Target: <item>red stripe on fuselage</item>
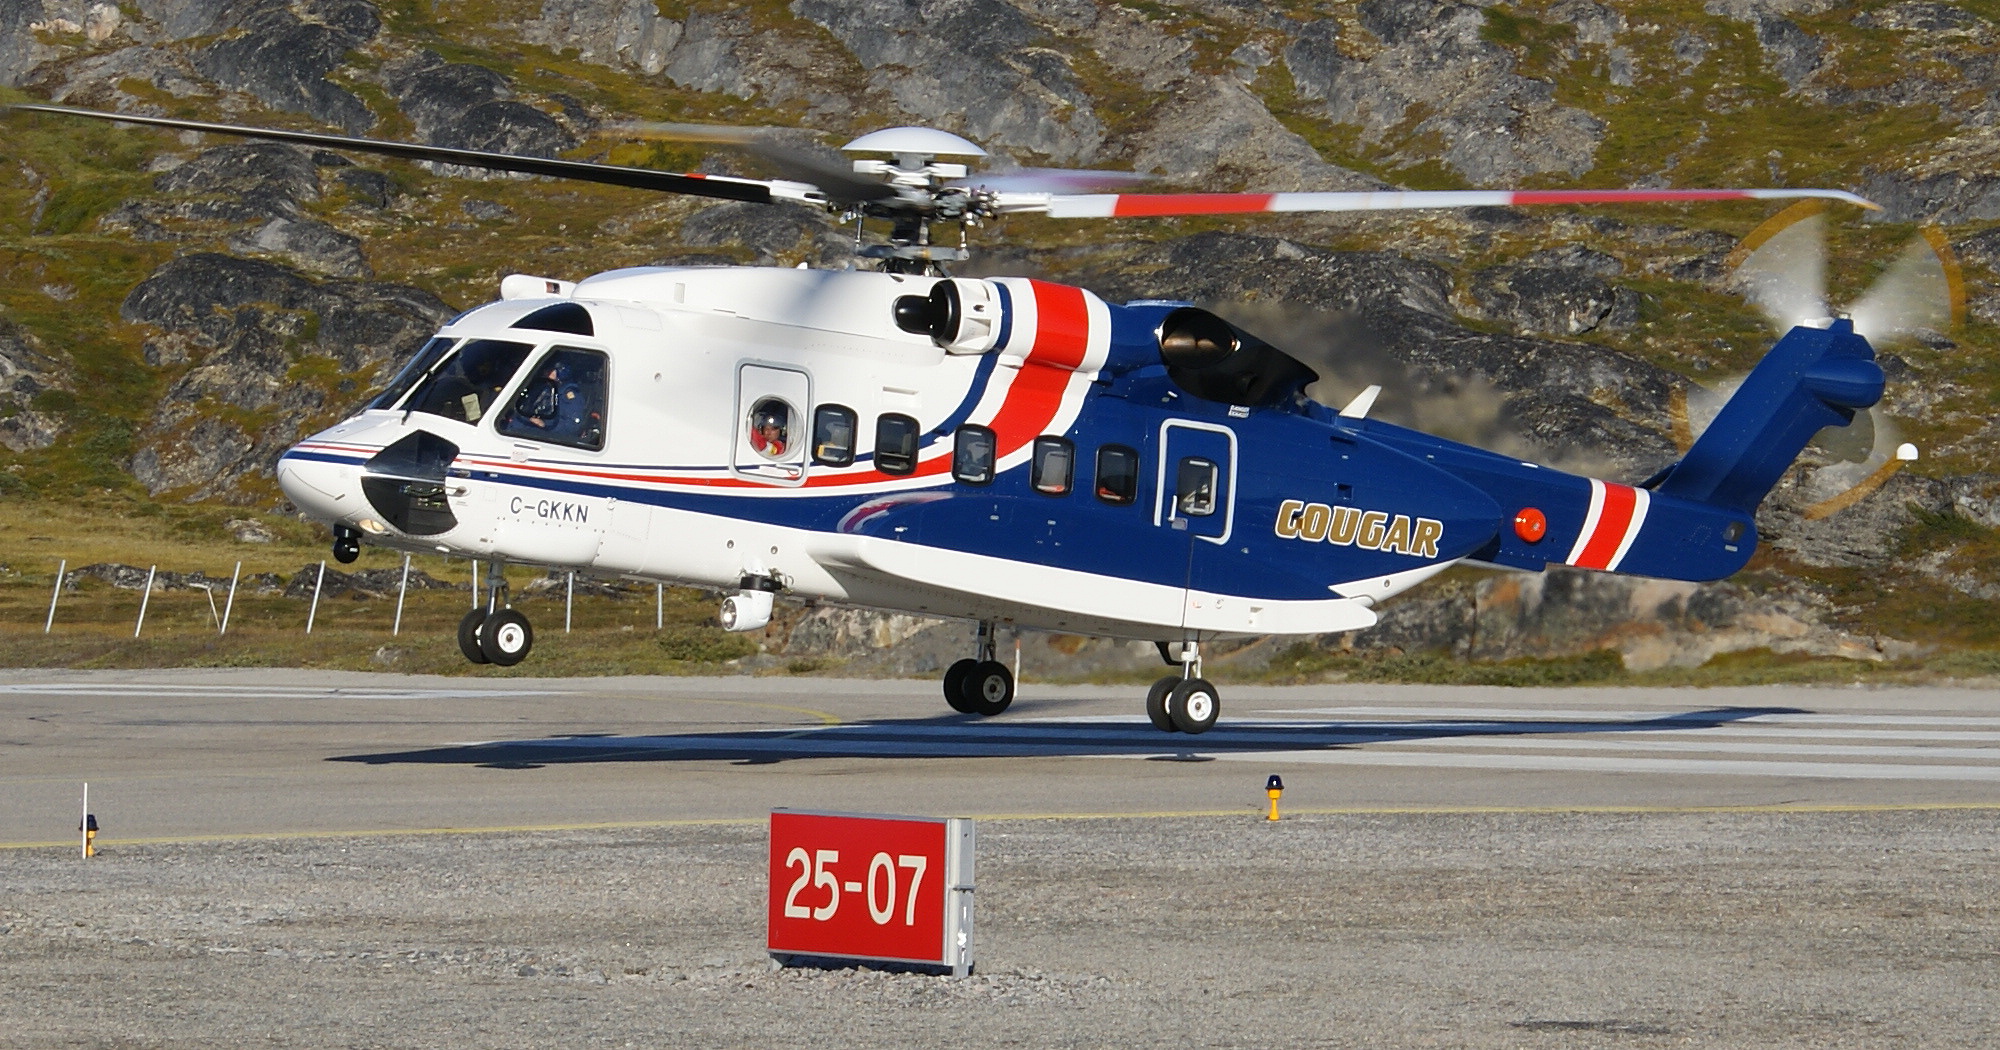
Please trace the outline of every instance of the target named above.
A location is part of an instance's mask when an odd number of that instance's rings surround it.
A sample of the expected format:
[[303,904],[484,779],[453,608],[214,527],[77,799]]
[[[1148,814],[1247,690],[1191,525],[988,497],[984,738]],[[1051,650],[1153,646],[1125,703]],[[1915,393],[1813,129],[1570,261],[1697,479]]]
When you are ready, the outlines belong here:
[[1604,502],[1595,530],[1575,564],[1581,567],[1602,570],[1606,569],[1617,552],[1631,523],[1637,499],[1634,489],[1628,486],[1606,482],[1604,486]]
[[1007,392],[1006,399],[987,426],[994,430],[1000,459],[1023,447],[1043,433],[1057,414],[1069,382],[1088,355],[1090,331],[1089,309],[1083,289],[1032,280],[1037,316],[1035,342]]
[[1269,211],[1273,194],[1130,194],[1117,196],[1112,215],[1122,217],[1165,216],[1171,215],[1249,213]]

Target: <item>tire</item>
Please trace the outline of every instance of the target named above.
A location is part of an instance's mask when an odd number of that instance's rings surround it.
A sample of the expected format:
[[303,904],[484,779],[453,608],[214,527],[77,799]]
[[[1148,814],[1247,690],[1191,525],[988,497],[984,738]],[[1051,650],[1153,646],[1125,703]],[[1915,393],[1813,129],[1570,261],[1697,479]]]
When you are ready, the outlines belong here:
[[533,643],[533,631],[528,619],[516,610],[502,609],[488,617],[480,631],[479,644],[482,651],[491,663],[501,666],[512,666],[521,662],[531,651]]
[[972,697],[968,688],[968,680],[978,665],[978,661],[968,658],[953,663],[946,671],[943,680],[943,693],[952,710],[967,714],[976,713]]
[[483,609],[473,609],[461,621],[458,628],[458,644],[463,655],[473,664],[485,664],[491,662],[481,647],[480,633],[487,615]]
[[1168,676],[1158,680],[1150,687],[1146,700],[1146,713],[1153,726],[1160,731],[1172,733],[1179,731],[1167,708],[1168,697],[1181,680],[1178,676]]
[[965,692],[974,714],[989,717],[1000,714],[1010,705],[1014,695],[1014,683],[1012,674],[1005,665],[995,660],[978,663],[966,679]]
[[1176,727],[1183,733],[1198,734],[1205,732],[1214,725],[1219,715],[1220,703],[1219,695],[1211,683],[1204,679],[1196,677],[1183,680],[1174,687],[1167,702],[1167,708]]

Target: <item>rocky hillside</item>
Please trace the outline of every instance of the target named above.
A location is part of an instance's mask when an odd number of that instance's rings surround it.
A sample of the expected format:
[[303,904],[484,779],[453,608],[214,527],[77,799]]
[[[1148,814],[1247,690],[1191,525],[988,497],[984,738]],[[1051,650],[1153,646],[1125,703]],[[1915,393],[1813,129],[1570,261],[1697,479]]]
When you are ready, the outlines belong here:
[[[1921,226],[1938,226],[1965,267],[1966,323],[1894,348],[1884,418],[1926,456],[1847,512],[1810,522],[1801,511],[1850,484],[1859,453],[1830,448],[1790,475],[1763,516],[1768,549],[1737,581],[1675,589],[1591,576],[1449,576],[1398,605],[1381,631],[1318,645],[1436,649],[1484,659],[1617,648],[1633,667],[1692,662],[1750,647],[1869,657],[2000,642],[2000,511],[1993,507],[2000,229],[2000,3],[1687,0],[1652,4],[1083,0],[390,0],[6,0],[0,3],[0,83],[18,98],[686,169],[757,171],[754,160],[607,136],[606,124],[635,118],[813,128],[822,148],[887,124],[933,124],[983,142],[998,164],[1128,168],[1188,190],[1810,184],[1854,189],[1886,205],[1881,213],[1833,210],[1835,300],[1851,298]],[[666,261],[847,265],[849,234],[809,211],[648,197],[634,191],[452,173],[286,147],[13,117],[0,141],[0,491],[14,499],[196,500],[275,508],[272,458],[297,435],[348,411],[450,313],[496,295],[499,276],[520,269],[571,278],[619,265]],[[1036,273],[1087,283],[1110,296],[1199,298],[1320,364],[1328,401],[1383,382],[1382,415],[1634,481],[1676,455],[1676,408],[1743,371],[1769,342],[1761,321],[1728,287],[1729,253],[1773,208],[1718,206],[1553,212],[1486,209],[1451,215],[1058,223],[1017,217],[986,231],[977,273]],[[791,641],[801,650],[866,649],[911,633],[812,616]]]

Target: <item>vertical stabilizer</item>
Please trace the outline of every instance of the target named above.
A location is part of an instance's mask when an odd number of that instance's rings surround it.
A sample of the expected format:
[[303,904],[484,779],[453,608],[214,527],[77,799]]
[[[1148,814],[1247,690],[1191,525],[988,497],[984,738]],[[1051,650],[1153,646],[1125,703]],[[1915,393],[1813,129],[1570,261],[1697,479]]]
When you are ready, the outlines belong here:
[[1876,404],[1882,393],[1885,379],[1869,343],[1854,332],[1852,321],[1840,318],[1827,328],[1796,326],[1779,341],[1750,374],[1681,461],[1666,471],[1655,492],[1748,513],[1753,511],[1807,443],[1821,428],[1851,423],[1855,413]]

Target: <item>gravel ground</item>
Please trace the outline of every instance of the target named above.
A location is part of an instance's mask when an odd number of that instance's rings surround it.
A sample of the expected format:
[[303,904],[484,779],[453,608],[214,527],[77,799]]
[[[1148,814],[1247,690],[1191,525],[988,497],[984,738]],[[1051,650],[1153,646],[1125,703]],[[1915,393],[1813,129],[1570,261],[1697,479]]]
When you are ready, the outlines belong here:
[[1235,819],[986,821],[979,827],[978,971],[966,980],[863,970],[777,970],[762,951],[764,828],[732,825],[539,834],[302,839],[145,846],[111,843],[90,863],[55,849],[0,852],[0,1046],[552,1047],[965,1045],[969,1046],[1788,1047],[1994,1045],[2000,963],[2000,836],[1991,810],[1827,813],[1341,815],[1262,822]]

